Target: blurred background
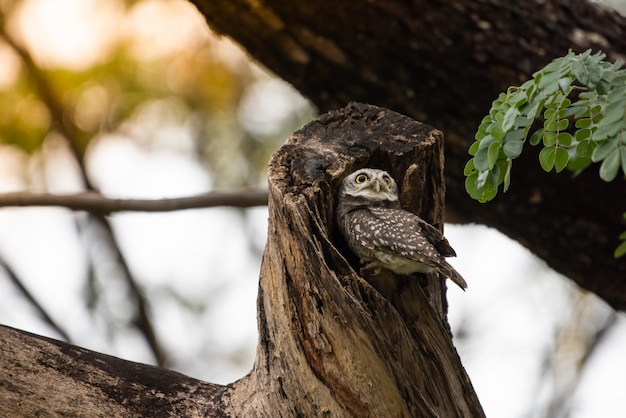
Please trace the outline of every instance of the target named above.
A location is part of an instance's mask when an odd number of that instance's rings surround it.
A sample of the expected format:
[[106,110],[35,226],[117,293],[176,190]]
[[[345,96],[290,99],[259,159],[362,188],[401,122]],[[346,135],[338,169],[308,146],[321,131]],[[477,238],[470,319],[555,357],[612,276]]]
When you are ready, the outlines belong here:
[[[0,0],[0,193],[20,191],[66,193],[94,190],[111,197],[156,198],[188,196],[213,190],[265,188],[267,160],[292,132],[316,117],[315,110],[291,86],[264,70],[228,39],[214,35],[192,5],[182,0]],[[245,375],[252,367],[256,345],[256,295],[260,261],[266,236],[267,208],[215,208],[152,214],[127,212],[104,217],[57,208],[7,208],[0,208],[0,323],[134,361],[161,365],[213,383],[229,383]],[[624,417],[626,318],[548,268],[519,245],[495,231],[476,225],[446,225],[446,235],[459,256],[451,261],[470,283],[466,294],[452,286],[448,293],[454,341],[488,417]]]

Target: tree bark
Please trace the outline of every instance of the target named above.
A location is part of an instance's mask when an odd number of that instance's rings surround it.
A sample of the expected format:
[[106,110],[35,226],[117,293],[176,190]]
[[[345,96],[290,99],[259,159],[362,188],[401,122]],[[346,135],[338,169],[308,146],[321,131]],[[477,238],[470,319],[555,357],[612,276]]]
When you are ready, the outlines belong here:
[[292,417],[297,416],[368,417],[480,417],[485,416],[453,346],[447,321],[444,278],[434,275],[399,278],[388,272],[364,279],[357,274],[359,267],[337,231],[334,221],[334,195],[343,177],[361,166],[379,167],[390,172],[398,182],[403,207],[440,226],[444,215],[443,133],[392,111],[372,106],[353,104],[343,109],[329,113],[295,133],[272,157],[269,169],[269,222],[268,239],[262,263],[258,301],[259,342],[254,367],[250,374],[229,386],[212,385],[158,368],[128,362],[7,328],[0,328],[0,416],[189,416]]
[[130,362],[8,327],[0,326],[0,416],[13,418],[52,417],[155,417],[228,416],[214,412],[222,410],[222,396],[227,387],[202,382],[171,371],[148,365]]
[[482,117],[487,113],[491,102],[510,85],[518,85],[555,57],[564,55],[569,50],[602,49],[613,59],[626,56],[626,20],[603,6],[589,1],[533,0],[515,2],[503,0],[475,1],[444,0],[407,2],[402,0],[336,2],[327,0],[303,1],[191,0],[204,15],[212,29],[231,37],[268,68],[291,83],[322,111],[340,107],[353,100],[371,103],[392,109],[442,129],[446,134],[447,221],[483,223],[496,228],[527,247],[551,266],[583,287],[597,293],[616,309],[626,309],[626,262],[611,255],[619,243],[618,236],[626,227],[621,215],[626,209],[626,196],[622,179],[609,184],[601,181],[594,166],[581,175],[544,173],[539,166],[535,150],[526,150],[523,157],[514,163],[511,190],[484,206],[470,199],[464,189],[463,167],[469,158],[467,151]]

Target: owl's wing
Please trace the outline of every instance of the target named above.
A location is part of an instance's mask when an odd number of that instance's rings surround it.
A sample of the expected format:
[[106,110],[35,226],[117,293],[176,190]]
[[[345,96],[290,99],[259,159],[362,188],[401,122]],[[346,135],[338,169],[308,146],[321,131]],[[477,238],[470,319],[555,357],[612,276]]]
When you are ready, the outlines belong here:
[[439,229],[433,226],[422,219],[416,215],[414,215],[422,231],[425,236],[433,246],[437,249],[439,253],[445,257],[456,257],[456,253],[447,240],[443,235]]
[[[380,221],[367,209],[363,208],[361,209],[352,211],[346,218],[345,225],[342,225],[346,231],[351,231],[347,235],[352,243],[355,250],[361,247],[368,250],[375,250],[380,244],[375,238],[371,228],[376,228],[376,224]],[[358,254],[359,256],[363,256],[363,254]]]
[[361,247],[374,251],[381,251],[401,256],[419,262],[436,269],[452,280],[463,289],[467,288],[467,284],[461,275],[444,259],[448,256],[454,256],[455,252],[438,229],[430,225],[416,215],[401,209],[378,207],[367,207],[352,213],[351,224],[353,235]]
[[440,231],[427,223],[416,215],[401,209],[374,207],[369,207],[368,209],[375,221],[371,222],[376,226],[371,241],[378,249],[398,254],[434,267],[441,266],[447,256],[454,256],[455,252]]

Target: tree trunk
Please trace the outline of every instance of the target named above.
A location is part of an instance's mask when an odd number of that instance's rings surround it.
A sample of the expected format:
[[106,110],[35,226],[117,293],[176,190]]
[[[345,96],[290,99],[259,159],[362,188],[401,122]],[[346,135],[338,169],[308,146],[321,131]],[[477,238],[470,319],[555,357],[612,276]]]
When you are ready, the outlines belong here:
[[488,111],[491,102],[510,85],[519,84],[555,57],[564,55],[569,50],[602,49],[613,59],[626,56],[626,20],[603,6],[589,1],[540,0],[514,1],[503,0],[475,1],[444,0],[407,2],[402,0],[337,2],[328,0],[304,1],[191,0],[205,16],[212,29],[231,37],[249,51],[251,55],[293,85],[323,111],[343,106],[349,101],[357,100],[387,107],[442,129],[446,135],[447,220],[457,222],[478,222],[494,227],[526,246],[551,266],[583,287],[595,292],[617,309],[626,309],[626,262],[611,255],[619,243],[618,236],[626,227],[621,215],[626,209],[626,194],[621,180],[608,184],[599,179],[596,165],[577,177],[567,174],[544,173],[539,166],[536,153],[529,150],[514,164],[511,191],[482,206],[469,198],[464,189],[463,167],[469,158],[467,152],[481,119]]
[[269,169],[269,232],[261,269],[258,303],[259,343],[254,367],[250,374],[229,386],[212,385],[168,371],[117,359],[6,328],[0,328],[0,416],[188,416],[293,417],[297,416],[446,417],[478,417],[485,416],[452,344],[446,317],[445,286],[442,278],[434,275],[402,278],[384,272],[369,283],[358,275],[358,263],[347,249],[334,224],[334,195],[342,178],[359,167],[368,166],[387,169],[398,181],[402,206],[434,224],[442,224],[444,207],[443,138],[441,132],[391,111],[371,106],[354,104],[326,115],[295,133],[272,158]]

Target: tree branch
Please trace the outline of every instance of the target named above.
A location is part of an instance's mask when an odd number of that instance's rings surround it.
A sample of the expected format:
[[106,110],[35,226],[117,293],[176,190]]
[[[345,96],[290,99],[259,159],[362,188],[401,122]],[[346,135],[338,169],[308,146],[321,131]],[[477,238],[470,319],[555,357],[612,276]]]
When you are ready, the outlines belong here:
[[47,207],[64,207],[76,211],[86,211],[91,213],[107,215],[114,212],[132,211],[145,212],[162,212],[223,206],[230,206],[244,208],[258,206],[263,206],[267,204],[267,192],[262,190],[242,190],[240,191],[222,191],[210,192],[194,196],[177,198],[151,199],[118,199],[106,197],[94,192],[88,192],[64,195],[44,193],[19,192],[0,194],[0,207],[30,207],[34,206]]
[[8,277],[11,281],[19,290],[27,300],[36,310],[44,321],[58,333],[65,341],[70,343],[72,342],[68,334],[50,315],[23,283],[14,270],[8,265],[4,259],[0,258],[0,266],[5,272]]

